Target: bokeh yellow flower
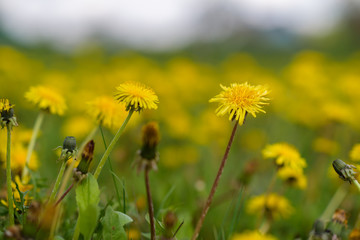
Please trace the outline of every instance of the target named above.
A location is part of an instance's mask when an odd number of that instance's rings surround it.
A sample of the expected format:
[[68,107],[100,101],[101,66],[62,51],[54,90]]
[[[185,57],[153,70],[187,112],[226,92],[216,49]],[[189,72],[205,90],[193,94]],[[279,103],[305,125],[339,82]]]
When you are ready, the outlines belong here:
[[25,93],[25,98],[32,103],[36,105],[42,110],[49,112],[53,114],[63,115],[67,107],[65,101],[65,100],[59,93],[54,90],[50,88],[39,85],[41,86],[31,87],[29,91]]
[[275,240],[278,239],[270,235],[266,234],[265,235],[260,233],[259,231],[246,231],[246,232],[234,234],[231,238],[231,240]]
[[269,99],[264,96],[268,94],[268,89],[261,85],[251,86],[247,82],[240,84],[234,83],[227,87],[220,85],[223,90],[222,92],[209,100],[209,102],[219,102],[220,104],[215,113],[219,116],[224,116],[225,114],[229,114],[229,119],[230,121],[234,120],[238,121],[240,125],[243,125],[247,113],[250,113],[255,118],[257,112],[266,112],[262,109],[262,105],[266,105]]
[[330,155],[335,155],[339,150],[339,144],[336,142],[327,138],[319,137],[314,140],[312,146],[314,150],[314,151]]
[[159,101],[158,97],[153,90],[149,87],[137,82],[127,82],[120,84],[117,88],[117,92],[115,93],[115,97],[119,102],[124,103],[127,111],[132,110],[136,111],[140,111],[143,109],[157,109],[157,105]]
[[289,201],[284,197],[274,193],[269,193],[271,194],[265,194],[253,197],[250,199],[247,205],[247,212],[253,214],[261,215],[263,212],[267,218],[271,219],[286,218],[290,216],[294,210]]
[[120,105],[115,102],[113,98],[106,96],[102,96],[96,98],[88,103],[89,105],[87,113],[100,124],[108,128],[118,128],[126,117],[126,112],[124,106]]
[[[13,147],[12,153],[11,166],[12,171],[16,173],[20,173],[23,169],[25,166],[27,151],[25,147],[20,144],[16,143]],[[39,162],[36,153],[33,153],[30,159],[29,166],[29,168],[33,171],[37,170],[39,166]],[[0,159],[5,159],[6,155],[5,156],[6,151],[0,151],[1,154]],[[6,168],[6,163],[4,160],[3,165],[3,167]]]
[[300,154],[299,153],[295,147],[286,143],[274,143],[276,144],[268,145],[263,149],[262,154],[265,159],[275,159],[275,163],[279,168],[284,167],[290,167],[294,169],[302,169],[307,166],[305,159],[301,158]]
[[355,144],[351,150],[350,153],[350,159],[353,161],[358,161],[356,162],[360,161],[360,144]]
[[282,169],[281,167],[277,173],[277,176],[291,186],[296,187],[301,189],[305,189],[307,186],[307,179],[302,170],[298,169],[294,169],[289,167],[283,167]]

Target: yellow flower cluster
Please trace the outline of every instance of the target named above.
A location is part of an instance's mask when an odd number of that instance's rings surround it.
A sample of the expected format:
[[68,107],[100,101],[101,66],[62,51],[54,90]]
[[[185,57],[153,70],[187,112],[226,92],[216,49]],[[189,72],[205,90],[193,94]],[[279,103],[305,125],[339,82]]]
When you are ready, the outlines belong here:
[[278,168],[277,176],[283,180],[290,185],[301,189],[305,189],[307,185],[307,181],[306,177],[303,172],[303,169],[307,166],[305,159],[302,158],[299,153],[295,147],[286,143],[277,143],[270,145],[266,146],[262,153],[264,158],[275,159],[275,163]]
[[15,105],[12,105],[10,104],[8,99],[0,99],[0,112],[3,111],[9,111],[10,108],[14,106]]
[[265,194],[253,197],[250,199],[247,205],[247,211],[248,213],[261,215],[263,212],[267,218],[271,219],[286,218],[290,216],[293,212],[294,210],[290,203],[289,202],[285,197],[278,195],[274,193],[268,193],[270,194]]

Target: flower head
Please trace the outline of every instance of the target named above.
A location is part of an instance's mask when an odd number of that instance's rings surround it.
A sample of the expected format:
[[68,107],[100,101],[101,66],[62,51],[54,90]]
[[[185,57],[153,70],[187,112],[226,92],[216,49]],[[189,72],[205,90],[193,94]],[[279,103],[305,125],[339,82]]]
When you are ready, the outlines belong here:
[[25,93],[25,98],[32,103],[36,105],[41,109],[49,112],[53,114],[63,115],[67,107],[66,108],[65,100],[61,95],[52,89],[42,86],[37,86],[35,87],[31,87],[29,91]]
[[334,169],[341,179],[350,183],[356,180],[355,177],[356,172],[352,169],[356,169],[356,167],[352,165],[347,164],[341,160],[339,159],[335,159],[332,164]]
[[16,119],[14,112],[14,108],[13,110],[14,105],[10,104],[9,100],[7,99],[0,99],[0,121],[1,127],[3,127],[7,124],[10,124],[11,128],[12,126],[16,126],[18,125]]
[[219,102],[220,106],[216,110],[216,114],[219,116],[224,116],[225,114],[229,114],[229,121],[236,119],[241,126],[244,122],[247,113],[249,113],[255,117],[257,112],[266,112],[262,109],[262,105],[266,105],[269,99],[264,96],[268,94],[268,90],[262,85],[252,86],[247,83],[240,84],[234,83],[227,87],[220,85],[224,91],[209,100],[209,102]]
[[296,187],[301,189],[305,189],[307,185],[307,180],[305,176],[302,171],[303,170],[298,169],[294,169],[289,167],[282,167],[277,173],[278,177],[285,181],[285,182],[291,186]]
[[114,100],[113,98],[106,96],[101,96],[103,97],[98,97],[92,101],[88,103],[89,105],[88,111],[89,115],[93,117],[98,123],[103,125],[104,126],[109,128],[118,127],[119,125],[122,121],[121,120],[125,118],[126,114],[125,108],[123,106],[119,106]]
[[59,156],[59,160],[64,161],[66,161],[75,156],[77,152],[76,145],[76,141],[75,137],[71,136],[67,136],[64,140],[60,157]]
[[127,111],[131,110],[136,111],[140,111],[143,109],[157,109],[157,105],[159,102],[158,97],[152,89],[140,83],[136,82],[126,82],[121,84],[117,87],[117,91],[115,95],[116,100],[125,104]]
[[293,208],[285,197],[278,195],[274,193],[269,193],[271,194],[266,194],[257,196],[250,199],[247,206],[247,209],[249,213],[258,214],[262,214],[265,210],[265,216],[270,219],[275,219],[280,217],[285,218],[289,216],[293,212]]
[[258,231],[247,231],[243,233],[238,233],[232,236],[231,239],[232,240],[276,240],[276,238],[270,235],[264,234],[262,234]]
[[302,169],[306,166],[306,162],[300,155],[296,148],[286,143],[275,143],[277,144],[267,145],[265,148],[262,152],[264,158],[266,158],[275,159],[275,163],[279,168],[284,167],[290,167],[294,169]]

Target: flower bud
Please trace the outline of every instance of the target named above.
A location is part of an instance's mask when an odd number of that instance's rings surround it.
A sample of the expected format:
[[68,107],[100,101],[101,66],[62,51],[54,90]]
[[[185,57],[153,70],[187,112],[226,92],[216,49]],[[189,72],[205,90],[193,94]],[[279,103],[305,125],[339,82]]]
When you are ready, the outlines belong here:
[[67,149],[68,153],[70,151],[74,151],[76,148],[76,141],[75,137],[71,136],[67,136],[64,140],[63,145],[63,149]]
[[160,139],[159,127],[157,123],[155,122],[150,122],[143,127],[142,132],[142,139],[143,145],[140,152],[141,157],[146,159],[151,160],[155,159],[156,155],[156,149]]
[[75,170],[74,178],[77,180],[81,180],[84,175],[88,173],[89,167],[93,158],[94,148],[95,143],[94,142],[93,140],[90,140],[86,145],[81,155],[81,160],[79,164]]
[[70,159],[70,158],[75,156],[77,152],[76,145],[76,141],[75,137],[71,136],[67,136],[64,140],[62,149],[61,154],[59,158],[59,160],[63,160],[66,161]]
[[356,172],[352,169],[356,169],[356,167],[352,165],[347,164],[341,160],[340,159],[336,159],[332,164],[334,169],[341,179],[345,181],[349,181],[350,184],[355,178],[354,176]]
[[176,214],[172,211],[168,211],[164,217],[164,225],[166,229],[172,229],[175,225],[177,222],[177,218]]

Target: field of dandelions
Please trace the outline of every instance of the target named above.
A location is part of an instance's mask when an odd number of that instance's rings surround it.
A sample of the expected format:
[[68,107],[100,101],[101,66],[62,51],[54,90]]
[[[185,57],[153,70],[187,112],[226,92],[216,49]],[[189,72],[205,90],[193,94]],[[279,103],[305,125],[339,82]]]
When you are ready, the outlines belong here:
[[213,62],[203,62],[184,57],[166,57],[156,58],[135,53],[107,54],[101,51],[71,55],[56,53],[38,53],[0,45],[0,106],[1,118],[0,145],[0,239],[158,239],[162,240],[179,239],[230,240],[255,239],[360,239],[360,212],[357,164],[360,160],[360,54],[354,54],[338,61],[320,52],[303,51],[293,55],[285,64],[279,66],[263,63],[250,54],[238,53]]

